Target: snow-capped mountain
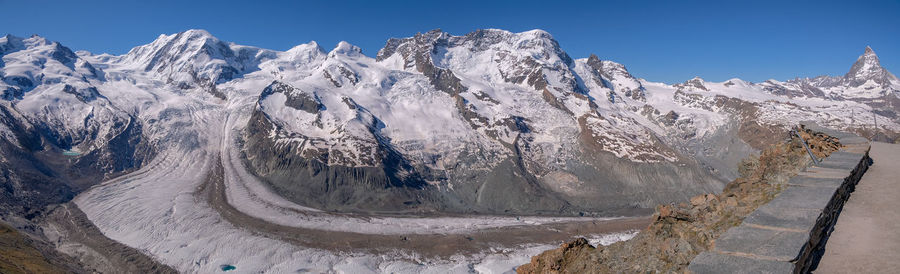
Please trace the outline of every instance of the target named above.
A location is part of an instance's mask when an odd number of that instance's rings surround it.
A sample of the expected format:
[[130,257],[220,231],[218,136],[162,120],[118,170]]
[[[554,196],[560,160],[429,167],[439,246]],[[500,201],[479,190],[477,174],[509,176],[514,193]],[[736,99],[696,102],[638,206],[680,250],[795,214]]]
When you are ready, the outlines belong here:
[[840,100],[867,100],[885,97],[900,91],[900,80],[881,66],[879,59],[873,50],[867,46],[863,55],[861,55],[844,76],[821,76],[813,78],[799,78],[790,80],[785,83],[770,80],[771,84],[765,88],[774,94],[801,97],[819,97]]
[[[353,210],[394,210],[408,208],[421,210],[499,212],[552,212],[633,206],[640,203],[663,200],[696,191],[715,189],[722,180],[709,174],[698,163],[667,146],[650,130],[637,121],[645,117],[629,109],[627,102],[645,100],[641,84],[619,65],[608,61],[572,60],[549,34],[539,30],[521,33],[498,30],[482,30],[458,37],[436,30],[412,37],[390,40],[374,59],[361,54],[358,48],[344,42],[301,72],[284,69],[278,72],[280,79],[266,88],[251,121],[246,151],[251,169],[295,202],[326,208]],[[653,185],[633,174],[642,169],[691,178],[691,185],[678,189],[675,177],[657,178],[666,183]],[[589,196],[607,199],[574,203]],[[622,199],[640,195],[639,202]],[[612,162],[623,167],[607,169]]]
[[129,68],[139,71],[151,72],[157,77],[181,89],[202,88],[223,99],[223,95],[216,90],[216,85],[229,81],[242,75],[259,69],[258,65],[261,60],[276,58],[276,53],[272,51],[220,41],[204,30],[190,30],[172,35],[161,35],[154,41],[147,45],[136,47],[123,56],[116,58],[115,62],[125,68]]
[[[752,83],[738,79],[715,83],[696,78],[672,86],[636,78],[623,65],[594,56],[573,60],[549,33],[539,30],[516,33],[488,28],[457,37],[438,29],[406,38],[393,38],[372,58],[344,41],[328,52],[314,41],[282,52],[224,42],[199,29],[164,36],[119,56],[76,52],[37,36],[25,39],[7,35],[0,39],[3,120],[0,131],[6,150],[31,155],[77,152],[69,161],[94,166],[99,174],[122,171],[137,167],[164,147],[179,144],[195,149],[213,145],[205,136],[209,121],[199,111],[239,111],[245,116],[239,140],[246,168],[290,201],[323,209],[355,211],[426,211],[563,214],[640,207],[681,200],[696,193],[714,191],[735,175],[737,162],[803,120],[892,140],[899,131],[897,109],[899,80],[882,67],[869,47],[845,76]],[[38,159],[13,169],[18,174],[54,163]],[[47,176],[74,179],[51,172]],[[5,156],[2,165],[15,162]]]
[[868,84],[870,80],[874,85],[869,84],[874,88],[879,88],[887,90],[891,89],[896,90],[896,85],[898,78],[882,67],[876,54],[871,48],[867,46],[863,55],[859,57],[856,63],[854,63],[850,70],[843,78],[842,85],[849,87],[859,87]]
[[[0,206],[11,206],[11,212],[27,212],[41,207],[46,201],[59,202],[72,198],[73,194],[117,173],[139,167],[143,160],[152,156],[142,134],[142,124],[130,113],[119,108],[96,88],[107,80],[103,71],[60,44],[38,36],[23,39],[8,35],[0,39],[0,51],[3,55],[0,70],[2,98],[0,105],[0,163],[4,170],[0,182],[6,186]],[[64,153],[72,156],[68,161]]]
[[[469,210],[493,212],[502,207],[504,212],[605,208],[647,205],[703,189],[715,189],[722,180],[735,177],[735,166],[742,157],[774,140],[765,137],[784,133],[803,119],[841,128],[874,126],[874,120],[834,119],[852,111],[871,112],[871,106],[846,100],[847,96],[798,99],[797,93],[772,92],[794,88],[788,84],[772,81],[756,85],[736,78],[723,83],[708,83],[698,77],[672,86],[635,79],[623,65],[593,57],[573,61],[549,34],[538,30],[520,33],[488,29],[457,37],[437,29],[408,38],[390,39],[374,60],[362,54],[358,48],[343,42],[326,55],[317,47],[306,47],[315,58],[299,70],[279,69],[279,81],[273,84],[284,96],[262,96],[251,124],[247,151],[251,169],[294,202],[341,210],[409,208],[411,204],[422,210]],[[896,132],[897,124],[887,116],[883,120],[884,132]],[[686,186],[666,179],[674,177],[691,178]],[[382,204],[386,196],[405,203]],[[388,186],[406,186],[401,193]],[[343,194],[330,197],[323,189]],[[828,92],[844,92],[835,85]],[[640,174],[665,174],[643,178]],[[536,197],[527,193],[551,193]],[[290,179],[299,176],[309,180]]]

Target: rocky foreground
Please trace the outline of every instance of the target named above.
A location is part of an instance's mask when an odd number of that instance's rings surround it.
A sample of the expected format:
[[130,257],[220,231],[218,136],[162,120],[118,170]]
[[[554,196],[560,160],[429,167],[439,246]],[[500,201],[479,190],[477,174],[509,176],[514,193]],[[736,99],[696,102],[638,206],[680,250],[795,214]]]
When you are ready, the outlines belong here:
[[[803,169],[811,161],[800,141],[793,135],[789,141],[772,146],[761,153],[758,157],[752,156],[742,162],[740,168],[741,176],[728,184],[720,194],[707,194],[694,197],[687,203],[664,205],[658,206],[652,223],[632,239],[607,246],[593,247],[583,238],[567,243],[532,258],[530,263],[517,268],[517,273],[572,273],[683,272],[694,257],[701,252],[710,249],[714,240],[728,229],[741,223],[742,219],[757,208],[771,200],[782,190],[788,179]],[[800,133],[818,159],[826,156],[842,147],[837,139],[805,128]]]
[[[0,254],[4,255],[0,257],[0,273],[57,273],[66,272],[63,267],[52,259],[44,256],[38,246],[29,238],[23,235],[7,225],[0,223]],[[69,268],[67,272],[73,272]]]

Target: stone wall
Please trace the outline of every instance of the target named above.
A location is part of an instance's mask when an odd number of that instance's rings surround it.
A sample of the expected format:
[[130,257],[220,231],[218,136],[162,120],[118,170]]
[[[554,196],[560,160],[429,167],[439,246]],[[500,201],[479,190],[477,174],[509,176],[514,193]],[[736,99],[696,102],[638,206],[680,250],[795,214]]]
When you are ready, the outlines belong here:
[[871,163],[868,153],[870,145],[867,139],[851,134],[826,129],[815,126],[806,126],[812,129],[838,138],[844,147],[817,164],[808,168],[789,181],[782,192],[770,202],[760,207],[743,220],[741,224],[728,230],[716,240],[712,249],[696,256],[689,265],[689,270],[696,273],[809,273],[823,253],[825,244],[843,206],[856,185]]

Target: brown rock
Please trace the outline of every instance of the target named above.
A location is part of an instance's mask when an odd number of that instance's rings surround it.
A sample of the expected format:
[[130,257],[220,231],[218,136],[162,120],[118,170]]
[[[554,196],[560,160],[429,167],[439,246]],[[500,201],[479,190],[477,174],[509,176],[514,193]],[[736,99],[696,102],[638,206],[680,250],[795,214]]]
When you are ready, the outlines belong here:
[[707,200],[705,195],[699,195],[690,199],[690,201],[691,205],[696,206],[698,206],[706,203]]
[[[809,160],[805,150],[796,140],[766,148],[739,177],[727,185],[721,195],[705,194],[691,198],[689,203],[662,205],[657,207],[656,219],[631,240],[594,248],[578,242],[569,243],[555,250],[546,252],[532,259],[532,263],[518,268],[519,273],[685,273],[687,267],[694,256],[713,247],[716,239],[728,229],[741,223],[744,218],[759,206],[771,200],[780,190],[786,179],[800,171]],[[817,145],[811,149],[826,154],[836,150],[838,146]]]
[[657,211],[659,212],[659,218],[663,218],[672,216],[673,215],[673,211],[670,205],[660,205]]
[[516,268],[517,273],[581,273],[588,271],[584,262],[592,262],[591,258],[595,248],[589,245],[588,241],[583,237],[571,242],[562,244],[559,248],[552,250],[546,251],[532,258],[530,263]]
[[737,199],[734,197],[729,197],[725,199],[725,205],[730,208],[737,207],[738,203],[737,204]]

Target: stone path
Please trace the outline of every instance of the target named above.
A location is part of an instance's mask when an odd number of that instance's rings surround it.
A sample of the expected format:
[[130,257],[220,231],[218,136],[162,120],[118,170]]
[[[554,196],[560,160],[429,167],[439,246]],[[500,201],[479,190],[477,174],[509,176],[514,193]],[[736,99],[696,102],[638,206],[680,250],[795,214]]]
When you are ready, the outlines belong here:
[[715,240],[712,249],[701,253],[692,260],[689,266],[690,271],[697,274],[716,273],[807,273],[824,246],[825,232],[834,225],[842,207],[849,197],[854,186],[864,175],[870,162],[866,155],[870,148],[869,140],[852,134],[819,129],[829,135],[839,138],[844,147],[830,155],[820,163],[807,168],[788,181],[785,189],[770,202],[760,207],[744,219],[740,225],[731,228]]
[[864,175],[845,205],[832,234],[825,247],[825,253],[815,273],[898,273],[900,269],[900,145],[875,142],[871,145],[870,156],[874,163]]

